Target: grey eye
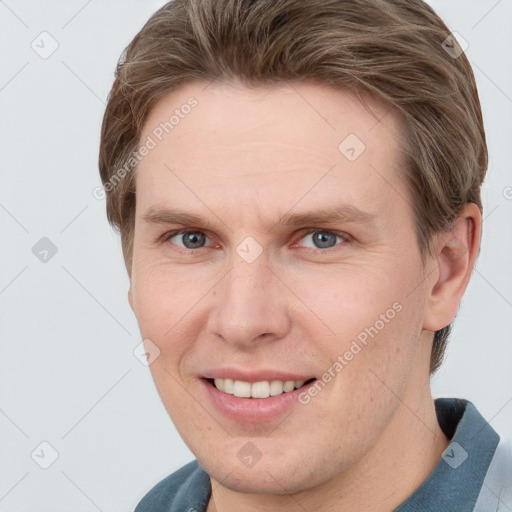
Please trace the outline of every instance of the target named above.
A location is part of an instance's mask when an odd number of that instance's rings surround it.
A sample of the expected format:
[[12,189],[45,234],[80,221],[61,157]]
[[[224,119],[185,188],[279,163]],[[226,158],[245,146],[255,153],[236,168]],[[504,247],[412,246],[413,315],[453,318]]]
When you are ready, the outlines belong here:
[[303,238],[310,237],[314,246],[309,245],[309,247],[318,248],[323,249],[332,247],[336,245],[338,239],[342,238],[334,233],[320,231],[316,231],[308,234]]
[[175,236],[180,238],[184,248],[191,249],[202,248],[205,242],[206,238],[205,234],[200,232],[185,232]]

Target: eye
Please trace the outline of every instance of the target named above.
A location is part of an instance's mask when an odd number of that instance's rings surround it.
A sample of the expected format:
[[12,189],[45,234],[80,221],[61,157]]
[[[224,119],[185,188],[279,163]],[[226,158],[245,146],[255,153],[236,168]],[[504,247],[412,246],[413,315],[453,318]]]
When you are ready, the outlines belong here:
[[[300,246],[318,250],[328,250],[344,243],[348,241],[349,235],[330,231],[320,230],[311,230],[300,237],[297,241],[305,240]],[[180,249],[192,251],[207,247],[206,243],[208,239],[207,235],[201,231],[174,231],[164,234],[161,238],[162,242],[169,242]]]
[[347,238],[346,234],[343,236],[335,232],[327,231],[316,230],[314,231],[310,231],[303,235],[299,240],[304,240],[308,241],[309,238],[309,243],[302,244],[303,246],[315,249],[329,249],[338,245],[342,245],[336,242],[345,242]]
[[200,231],[181,231],[179,232],[171,232],[164,235],[162,240],[165,242],[170,242],[175,245],[183,249],[188,249],[190,250],[203,248],[205,243],[207,239],[206,235]]

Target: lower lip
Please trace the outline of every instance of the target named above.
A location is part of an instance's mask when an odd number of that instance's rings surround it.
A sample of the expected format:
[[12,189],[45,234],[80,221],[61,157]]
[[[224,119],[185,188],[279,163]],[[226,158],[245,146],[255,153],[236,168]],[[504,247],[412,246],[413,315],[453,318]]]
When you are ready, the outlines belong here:
[[270,421],[278,418],[288,411],[295,405],[302,405],[299,401],[299,395],[308,389],[315,381],[298,389],[275,396],[270,396],[264,399],[245,398],[241,398],[220,391],[206,379],[201,379],[209,399],[220,412],[225,416],[233,420],[251,423],[256,423]]

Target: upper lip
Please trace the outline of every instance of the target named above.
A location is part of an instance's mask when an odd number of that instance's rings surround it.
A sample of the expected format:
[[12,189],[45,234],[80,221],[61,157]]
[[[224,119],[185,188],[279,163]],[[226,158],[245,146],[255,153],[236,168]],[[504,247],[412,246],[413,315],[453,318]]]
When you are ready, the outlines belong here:
[[256,382],[277,380],[282,381],[305,381],[314,378],[311,374],[301,373],[284,372],[279,370],[271,370],[267,369],[263,370],[249,369],[245,370],[236,368],[216,368],[204,372],[203,377],[209,379],[217,379],[215,378],[237,380],[252,383]]

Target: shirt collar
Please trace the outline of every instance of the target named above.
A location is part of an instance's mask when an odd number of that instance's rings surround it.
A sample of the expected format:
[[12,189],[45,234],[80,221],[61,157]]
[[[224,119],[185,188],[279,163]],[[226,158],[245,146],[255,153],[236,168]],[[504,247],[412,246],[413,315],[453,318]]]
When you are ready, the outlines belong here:
[[397,508],[394,512],[423,512],[427,510],[454,510],[473,511],[486,474],[500,438],[496,432],[482,416],[471,402],[461,399],[442,398],[434,401],[439,424],[445,434],[451,441],[434,470],[413,495]]

